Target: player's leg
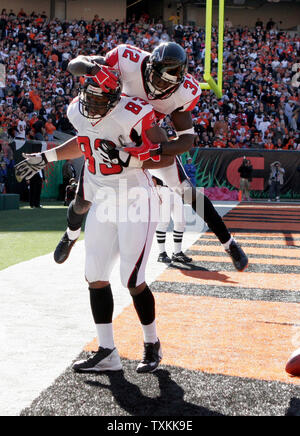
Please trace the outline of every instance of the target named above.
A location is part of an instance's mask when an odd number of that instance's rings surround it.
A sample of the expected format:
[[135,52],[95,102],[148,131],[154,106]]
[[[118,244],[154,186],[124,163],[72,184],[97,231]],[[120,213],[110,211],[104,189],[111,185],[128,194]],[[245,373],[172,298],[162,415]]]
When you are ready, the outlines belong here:
[[[140,321],[142,327],[144,338],[144,353],[143,358],[137,368],[137,372],[142,373],[154,371],[158,366],[162,358],[162,354],[160,342],[157,335],[155,311],[155,300],[153,295],[145,280],[145,271],[147,262],[151,248],[157,222],[151,220],[146,222],[128,222],[119,224],[119,237],[121,278],[122,284],[128,288],[132,297],[134,306]],[[149,205],[146,203],[143,207],[148,209]],[[152,204],[152,207],[158,207],[158,204]],[[149,207],[149,215],[152,213]]]
[[185,223],[184,206],[182,199],[182,197],[175,192],[172,193],[173,200],[171,204],[171,215],[173,220],[174,226],[173,234],[174,250],[172,257],[172,261],[182,263],[188,263],[192,262],[192,258],[185,255],[182,250],[182,245],[183,237],[185,229],[186,221]]
[[160,211],[160,219],[156,229],[156,238],[158,245],[159,251],[158,262],[167,263],[171,263],[171,260],[166,251],[166,239],[167,231],[171,218],[171,208],[170,199],[171,201],[170,195],[166,196],[166,193],[172,192],[168,188],[164,187],[160,187],[158,192],[161,200]]
[[113,328],[112,324],[114,307],[113,296],[109,280],[110,274],[119,254],[119,249],[117,227],[116,223],[104,223],[99,225],[99,221],[97,217],[97,207],[93,206],[87,218],[85,233],[86,261],[85,271],[86,279],[89,283],[90,305],[97,333],[99,345],[98,352],[89,357],[85,360],[77,362],[72,366],[75,372],[99,372],[109,370],[121,370],[122,366],[119,355],[114,343]]
[[85,181],[84,174],[84,166],[83,168],[80,177],[78,186],[75,198],[70,204],[68,208],[67,215],[67,229],[64,234],[62,238],[56,248],[54,254],[54,258],[55,262],[60,264],[66,261],[73,247],[80,235],[82,225],[85,217],[91,206],[91,202],[86,199],[85,195],[88,188],[84,186]]
[[[192,192],[191,199],[190,203],[194,211],[199,214],[197,205],[203,204],[203,208],[200,209],[200,215],[214,234],[215,234],[231,258],[236,269],[242,271],[248,266],[248,259],[245,253],[230,234],[224,222],[212,204],[208,197],[197,191],[189,181],[180,161],[178,156],[172,166],[153,171],[151,169],[151,173],[165,182],[168,186],[179,194],[183,195],[186,188],[190,188]],[[186,197],[184,201],[188,201]]]

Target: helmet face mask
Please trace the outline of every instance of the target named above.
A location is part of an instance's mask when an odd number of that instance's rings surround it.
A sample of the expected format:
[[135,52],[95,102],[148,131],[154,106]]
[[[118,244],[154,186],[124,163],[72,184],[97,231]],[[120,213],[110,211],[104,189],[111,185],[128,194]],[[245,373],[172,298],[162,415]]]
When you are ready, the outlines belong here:
[[187,57],[185,52],[182,47],[177,44],[172,42],[173,43],[164,43],[159,45],[152,53],[146,67],[145,74],[145,81],[148,93],[148,99],[165,99],[172,95],[178,88],[183,81],[187,68]]
[[121,94],[121,85],[115,90],[110,90],[110,92],[104,92],[97,84],[92,78],[87,78],[83,85],[80,89],[79,98],[79,110],[82,115],[92,121],[100,120],[109,114],[117,104],[119,102]]

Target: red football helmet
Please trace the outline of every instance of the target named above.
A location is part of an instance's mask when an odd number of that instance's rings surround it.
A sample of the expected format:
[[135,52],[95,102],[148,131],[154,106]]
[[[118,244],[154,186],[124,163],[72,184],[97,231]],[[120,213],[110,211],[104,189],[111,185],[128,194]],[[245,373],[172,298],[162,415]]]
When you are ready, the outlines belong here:
[[94,76],[87,75],[82,86],[80,87],[79,100],[79,112],[85,117],[92,120],[98,120],[108,115],[117,104],[119,102],[121,95],[121,82],[118,74],[115,70],[112,74],[115,79],[112,79],[111,75],[103,75],[99,78],[99,73]]

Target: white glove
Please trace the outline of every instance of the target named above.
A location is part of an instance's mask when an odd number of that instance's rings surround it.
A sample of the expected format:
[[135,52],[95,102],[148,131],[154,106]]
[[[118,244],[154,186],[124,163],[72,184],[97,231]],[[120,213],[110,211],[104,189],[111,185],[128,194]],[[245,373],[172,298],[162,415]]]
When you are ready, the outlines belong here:
[[15,173],[17,181],[20,182],[25,178],[25,180],[29,180],[37,173],[41,170],[47,165],[48,161],[44,153],[37,153],[29,154],[23,153],[24,160],[15,165]]

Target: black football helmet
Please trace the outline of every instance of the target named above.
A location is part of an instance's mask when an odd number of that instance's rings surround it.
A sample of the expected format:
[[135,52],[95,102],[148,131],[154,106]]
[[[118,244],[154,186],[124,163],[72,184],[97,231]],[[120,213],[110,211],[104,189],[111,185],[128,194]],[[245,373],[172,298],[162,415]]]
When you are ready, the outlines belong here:
[[188,59],[185,50],[178,44],[174,42],[168,42],[166,43],[162,43],[157,47],[154,50],[150,56],[145,69],[145,82],[147,94],[149,99],[165,99],[175,92],[183,81],[187,70]]
[[91,76],[85,78],[83,85],[81,85],[79,95],[79,110],[82,115],[92,121],[99,120],[104,117],[108,115],[118,103],[121,97],[121,81],[118,75],[118,85],[116,89],[111,89],[107,92],[103,91],[96,79]]

